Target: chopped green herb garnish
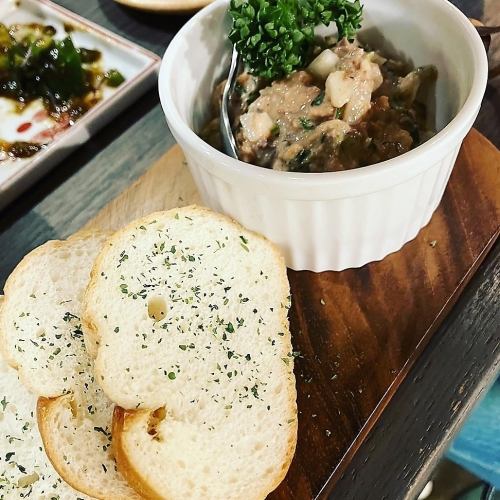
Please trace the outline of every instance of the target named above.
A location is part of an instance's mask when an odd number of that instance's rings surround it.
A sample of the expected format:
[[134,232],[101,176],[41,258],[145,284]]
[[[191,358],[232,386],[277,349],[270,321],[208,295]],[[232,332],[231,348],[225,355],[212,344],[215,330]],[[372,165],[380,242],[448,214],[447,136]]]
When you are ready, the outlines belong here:
[[302,149],[296,156],[294,159],[290,161],[289,166],[291,172],[309,172],[309,165],[311,154],[311,149]]
[[69,313],[71,312],[66,312],[64,316],[63,315],[63,320],[66,322],[68,322],[72,320],[73,319],[79,319],[76,315]]
[[235,84],[234,88],[234,92],[238,95],[241,96],[245,92],[245,88],[241,83],[237,81]]
[[314,43],[314,28],[321,24],[327,26],[332,22],[336,23],[340,38],[353,39],[361,24],[362,16],[362,7],[359,0],[296,0],[231,0],[229,12],[233,22],[229,37],[241,55],[251,73],[269,79],[274,79],[288,74],[298,68],[306,66],[311,55],[311,49]]
[[92,428],[95,430],[93,431],[99,432],[103,434],[107,437],[110,438],[110,433],[106,431],[106,430],[101,427],[94,426],[96,427]]
[[315,128],[315,124],[309,119],[305,117],[301,117],[300,116],[299,121],[303,129],[307,131],[313,130]]
[[322,104],[324,100],[325,95],[325,91],[321,91],[316,98],[312,100],[311,105],[314,106],[318,106]]

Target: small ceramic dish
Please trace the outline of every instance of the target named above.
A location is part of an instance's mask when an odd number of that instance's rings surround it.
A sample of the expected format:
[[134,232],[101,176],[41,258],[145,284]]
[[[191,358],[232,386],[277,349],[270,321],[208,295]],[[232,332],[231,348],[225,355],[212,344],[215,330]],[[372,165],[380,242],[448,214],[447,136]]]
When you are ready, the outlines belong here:
[[347,171],[319,173],[298,173],[269,170],[233,159],[205,143],[197,134],[209,118],[211,89],[227,72],[231,49],[227,37],[229,26],[227,11],[229,0],[217,0],[192,18],[179,32],[169,46],[163,59],[159,81],[160,99],[171,131],[183,149],[189,166],[205,203],[214,209],[230,215],[247,227],[263,234],[283,249],[289,267],[296,270],[326,271],[357,267],[383,258],[414,238],[430,220],[442,197],[462,142],[477,116],[486,86],[488,70],[486,54],[481,39],[473,26],[461,12],[446,0],[420,0],[414,3],[403,0],[364,0],[363,40],[389,54],[399,51],[411,59],[415,66],[434,64],[438,70],[435,113],[438,133],[424,144],[396,158],[377,164]]
[[[44,148],[31,157],[22,159],[5,159],[0,162],[0,209],[43,175],[72,151],[85,142],[96,132],[139,96],[155,84],[160,60],[158,56],[110,32],[47,0],[1,0],[0,5],[0,22],[9,25],[19,23],[39,23],[53,26],[57,31],[55,38],[65,38],[68,29],[75,46],[99,50],[102,55],[101,61],[104,69],[116,69],[125,77],[125,81],[115,89],[108,88],[104,91],[102,100],[93,107],[72,125],[61,132]],[[33,137],[49,129],[54,124],[47,116],[43,117],[44,108],[41,101],[34,101],[20,112],[14,112],[15,102],[0,96],[0,139],[11,142],[18,141],[31,141]]]
[[209,4],[213,0],[114,0],[119,4],[139,10],[150,12],[177,13],[188,13],[200,9]]

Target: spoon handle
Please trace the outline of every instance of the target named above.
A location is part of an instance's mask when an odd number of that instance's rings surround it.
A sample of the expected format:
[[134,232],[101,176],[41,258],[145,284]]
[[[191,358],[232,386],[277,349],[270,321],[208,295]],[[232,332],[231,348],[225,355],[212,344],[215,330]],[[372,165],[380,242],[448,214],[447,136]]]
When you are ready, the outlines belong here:
[[493,34],[500,33],[500,26],[476,26],[476,28],[480,36],[484,36]]
[[224,87],[221,106],[221,119],[220,126],[223,145],[226,154],[238,160],[237,148],[233,132],[232,133],[231,121],[229,117],[229,98],[234,89],[240,58],[237,51],[234,47],[233,49],[229,74]]
[[[491,43],[492,35],[500,33],[500,26],[486,26],[480,21],[476,19],[468,18],[475,27],[483,41],[486,51],[488,54]],[[490,67],[488,77],[492,79],[500,76],[500,64],[494,65],[490,57]]]

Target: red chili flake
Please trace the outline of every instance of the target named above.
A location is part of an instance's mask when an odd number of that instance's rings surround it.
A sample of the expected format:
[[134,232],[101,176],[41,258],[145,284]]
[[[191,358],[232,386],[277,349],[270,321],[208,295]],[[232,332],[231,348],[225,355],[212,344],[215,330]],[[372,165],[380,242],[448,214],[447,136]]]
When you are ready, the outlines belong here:
[[24,122],[26,123],[22,123],[17,129],[17,132],[20,133],[27,131],[30,127],[31,129],[32,123],[30,122]]

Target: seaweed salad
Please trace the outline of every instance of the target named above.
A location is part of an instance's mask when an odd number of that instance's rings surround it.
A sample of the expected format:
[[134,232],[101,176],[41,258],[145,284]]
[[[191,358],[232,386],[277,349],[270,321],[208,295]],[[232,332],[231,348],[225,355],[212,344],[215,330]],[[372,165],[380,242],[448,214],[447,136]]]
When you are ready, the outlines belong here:
[[[33,101],[42,100],[44,111],[35,115],[34,120],[50,119],[53,126],[31,137],[25,142],[0,140],[0,159],[24,158],[31,156],[51,142],[56,135],[71,125],[102,99],[104,86],[117,87],[125,81],[123,75],[117,70],[104,70],[101,65],[102,56],[99,51],[75,46],[67,29],[64,38],[56,37],[56,29],[49,25],[35,24],[16,24],[9,26],[0,23],[0,97],[13,100],[16,112],[21,113]],[[18,127],[18,133],[31,129],[31,122],[27,121]]]

